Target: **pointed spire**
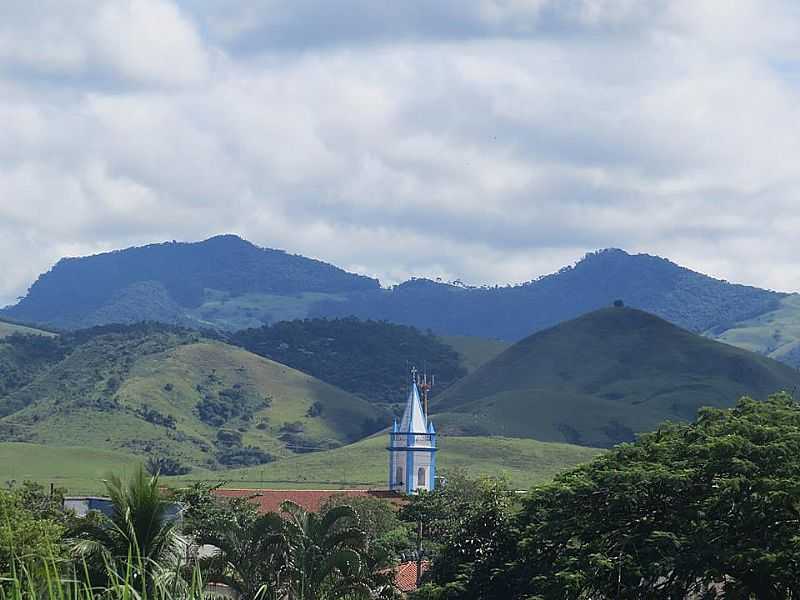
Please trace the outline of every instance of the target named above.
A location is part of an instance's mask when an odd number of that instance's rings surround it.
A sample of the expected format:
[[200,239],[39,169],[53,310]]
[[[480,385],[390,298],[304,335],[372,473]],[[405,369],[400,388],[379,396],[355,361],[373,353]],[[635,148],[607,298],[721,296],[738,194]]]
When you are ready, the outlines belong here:
[[430,419],[428,422],[428,433],[431,434],[435,434],[436,432],[432,421]]
[[426,433],[428,428],[427,421],[424,414],[416,382],[412,381],[410,390],[405,409],[400,425],[400,433]]

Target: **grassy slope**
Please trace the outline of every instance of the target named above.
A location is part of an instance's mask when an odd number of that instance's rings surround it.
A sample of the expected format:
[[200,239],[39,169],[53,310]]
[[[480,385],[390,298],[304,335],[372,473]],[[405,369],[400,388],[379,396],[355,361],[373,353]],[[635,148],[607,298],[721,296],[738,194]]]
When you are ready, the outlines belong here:
[[58,487],[65,487],[70,494],[97,493],[103,490],[101,480],[112,472],[123,475],[131,471],[139,461],[136,457],[125,453],[78,447],[52,447],[23,443],[0,443],[0,485],[12,481],[20,483],[27,480],[39,482],[44,486],[53,483]]
[[[376,436],[339,449],[292,457],[259,467],[222,471],[197,470],[188,476],[163,478],[170,486],[180,486],[199,479],[212,482],[225,481],[227,487],[314,488],[382,487],[386,485],[386,436]],[[462,437],[441,439],[438,465],[440,472],[455,468],[465,468],[473,475],[506,475],[515,489],[524,489],[549,480],[556,474],[577,464],[589,461],[601,451],[595,449],[523,439]],[[103,492],[103,480],[111,473],[125,475],[141,462],[141,458],[128,453],[77,447],[44,446],[24,443],[0,443],[0,483],[31,480],[46,486],[51,483],[67,489],[69,494],[98,494]]]
[[518,343],[436,398],[431,406],[439,430],[527,437],[548,441],[565,441],[592,446],[607,446],[632,437],[634,433],[652,429],[665,420],[689,420],[701,406],[730,406],[740,395],[749,394],[758,397],[800,385],[800,373],[773,360],[691,334],[649,314],[630,309],[604,309],[538,333]]
[[[467,469],[471,475],[507,475],[515,488],[525,489],[550,479],[559,472],[580,463],[589,461],[601,451],[596,449],[524,439],[449,437],[440,439],[437,466],[440,471],[459,467]],[[233,470],[223,474],[228,486],[243,487],[299,488],[303,487],[330,488],[353,487],[381,487],[386,485],[387,469],[386,436],[379,435],[338,449],[295,457],[259,467]]]
[[800,366],[800,294],[794,294],[781,300],[779,308],[749,320],[738,323],[720,334],[706,333],[720,341],[740,347],[750,351],[766,355],[794,366]]
[[441,340],[452,347],[461,357],[461,364],[469,374],[510,347],[512,343],[502,340],[490,339],[468,336],[440,336]]
[[[232,420],[223,427],[242,431],[242,445],[254,445],[278,457],[292,454],[278,438],[284,422],[301,421],[305,427],[304,435],[310,444],[346,443],[359,437],[364,419],[374,417],[375,411],[368,403],[300,372],[220,342],[202,340],[180,344],[173,338],[161,343],[167,348],[156,352],[137,352],[145,342],[131,341],[124,343],[94,341],[80,347],[64,361],[45,373],[24,391],[34,403],[0,422],[13,436],[5,439],[56,445],[75,445],[173,457],[185,464],[212,466],[217,427],[209,426],[198,418],[195,407],[201,397],[198,385],[213,393],[238,384],[246,397],[257,400],[270,397],[272,406],[258,410],[251,421]],[[144,405],[176,419],[176,427],[172,429],[145,421],[139,414]],[[324,409],[321,416],[310,418],[305,414],[314,402],[320,402]],[[98,410],[95,401],[107,399],[117,401],[117,408]],[[107,386],[111,377],[121,381],[118,390],[110,392]],[[268,420],[267,429],[255,428],[261,420]]]
[[0,321],[0,338],[6,337],[17,333],[25,335],[37,335],[54,336],[57,334],[54,333],[26,326],[16,324],[4,321]]

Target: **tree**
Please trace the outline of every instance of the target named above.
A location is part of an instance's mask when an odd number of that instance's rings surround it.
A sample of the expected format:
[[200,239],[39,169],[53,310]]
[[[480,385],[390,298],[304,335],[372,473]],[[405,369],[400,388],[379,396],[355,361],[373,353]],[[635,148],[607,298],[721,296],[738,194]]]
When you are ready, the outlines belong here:
[[447,483],[431,493],[416,495],[402,512],[403,519],[422,523],[426,537],[438,542],[428,546],[428,552],[432,557],[432,566],[426,577],[430,583],[419,590],[415,597],[422,599],[504,599],[509,597],[508,581],[496,575],[496,571],[512,560],[516,541],[513,525],[514,494],[508,490],[508,482],[499,478],[487,478],[471,479],[459,470],[447,474]]
[[283,597],[282,586],[287,564],[283,519],[276,512],[259,516],[255,505],[247,498],[237,498],[219,501],[211,496],[211,488],[196,485],[190,489],[179,492],[178,496],[186,506],[184,514],[184,533],[192,536],[198,545],[213,545],[219,550],[202,564],[207,580],[219,583],[224,583],[236,591],[243,600],[251,600],[257,597],[266,600]]
[[350,506],[356,514],[356,519],[350,520],[342,519],[342,527],[357,527],[363,531],[367,550],[376,569],[387,567],[404,552],[409,550],[412,546],[411,529],[408,524],[400,520],[397,510],[389,501],[371,496],[354,497],[343,494],[339,494],[330,497],[322,507],[321,512],[325,512],[337,506]]
[[0,490],[0,578],[13,572],[19,573],[24,569],[29,569],[42,560],[48,561],[60,557],[62,548],[61,539],[63,528],[50,514],[50,509],[42,506],[32,506],[25,501],[34,497],[31,486],[9,490]]
[[349,597],[370,597],[369,578],[362,556],[365,549],[365,535],[359,528],[344,524],[357,521],[357,513],[349,506],[336,506],[323,513],[313,513],[290,501],[285,501],[281,507],[286,519],[286,536],[288,563],[287,597],[291,600],[331,600]]
[[558,477],[555,482],[532,493],[520,516],[519,557],[507,575],[516,587],[516,598],[685,598],[690,592],[702,597],[713,586],[727,597],[772,600],[800,599],[800,537],[800,408],[787,394],[778,394],[761,403],[745,397],[732,410],[703,409],[695,423],[687,425],[668,424],[630,444],[621,445],[593,462]]
[[[113,575],[115,566],[130,568],[133,574],[133,580],[146,587],[152,583],[152,576],[163,566],[172,567],[178,559],[178,548],[174,521],[168,517],[169,502],[161,494],[158,475],[148,476],[141,465],[126,485],[116,476],[111,476],[105,486],[112,505],[112,514],[110,518],[103,515],[91,515],[87,518],[79,521],[70,534],[73,549],[77,557],[96,567],[108,565],[113,568],[96,569],[91,573],[103,583],[106,576]],[[120,568],[116,572],[121,573],[126,569]]]

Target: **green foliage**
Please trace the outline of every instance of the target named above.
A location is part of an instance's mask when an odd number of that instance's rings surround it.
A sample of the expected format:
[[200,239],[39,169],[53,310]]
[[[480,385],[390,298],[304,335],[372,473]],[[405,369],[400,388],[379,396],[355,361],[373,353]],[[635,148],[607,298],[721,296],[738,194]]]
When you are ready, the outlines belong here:
[[20,488],[13,488],[9,490],[0,490],[0,578],[4,574],[23,571],[26,567],[30,568],[42,557],[58,559],[64,554],[61,539],[64,529],[53,509],[53,503],[42,493],[40,488],[25,485]]
[[0,399],[30,383],[35,377],[50,365],[62,359],[68,351],[68,346],[61,338],[36,335],[24,335],[16,333],[0,339]]
[[507,481],[491,477],[476,479],[470,478],[462,471],[454,471],[446,474],[447,483],[433,492],[416,495],[401,513],[401,517],[410,522],[421,524],[427,547],[426,553],[433,559],[432,567],[424,578],[431,583],[415,597],[422,598],[452,598],[482,600],[511,598],[509,582],[501,575],[504,564],[513,558],[517,539],[513,525],[514,494],[509,490]]
[[264,401],[257,401],[249,397],[238,383],[233,387],[223,389],[215,393],[203,390],[205,395],[196,406],[199,418],[206,423],[214,427],[221,427],[234,418],[239,418],[249,421],[258,410],[265,407]]
[[111,476],[106,483],[106,491],[112,503],[112,516],[91,514],[84,518],[77,520],[68,534],[74,553],[81,559],[92,565],[90,576],[94,579],[93,583],[109,584],[104,578],[108,570],[97,568],[101,565],[124,566],[134,571],[134,580],[138,580],[146,589],[152,589],[154,575],[159,565],[176,560],[178,548],[174,521],[168,517],[169,503],[161,494],[158,474],[149,476],[141,465],[126,484],[118,476]]
[[733,410],[706,409],[692,425],[666,425],[633,444],[621,446],[590,464],[558,477],[554,483],[532,493],[519,520],[522,530],[517,561],[512,572],[522,595],[540,598],[641,598],[645,597],[682,598],[716,584],[725,597],[771,599],[798,598],[798,495],[800,476],[800,407],[786,395],[777,395],[764,402],[743,398]]
[[185,531],[200,544],[210,544],[220,549],[219,553],[204,562],[204,567],[212,580],[226,583],[248,600],[255,598],[302,600],[324,600],[377,598],[383,578],[367,566],[377,564],[372,555],[371,537],[359,527],[358,513],[349,506],[337,503],[322,510],[319,514],[307,511],[293,503],[284,503],[281,515],[274,513],[259,515],[248,497],[222,501],[211,497],[212,488],[196,485],[178,493],[176,498],[186,506],[184,515]]
[[217,459],[221,465],[232,468],[266,464],[274,460],[273,456],[257,447],[251,446],[224,448],[217,452]]
[[330,320],[321,319],[281,322],[268,326],[240,331],[231,336],[231,341],[255,353],[301,370],[370,401],[387,404],[404,403],[407,386],[409,365],[415,365],[421,369],[427,366],[435,371],[437,383],[435,390],[443,390],[466,373],[459,356],[451,347],[430,333],[424,333],[414,328],[375,321],[361,321],[351,318]]
[[691,421],[702,406],[730,407],[732,400],[746,394],[760,399],[780,390],[791,390],[800,385],[800,373],[778,362],[682,330],[652,315],[630,308],[605,308],[525,338],[432,400],[431,407],[438,431],[445,433],[516,436],[599,447],[607,447],[634,439],[636,433],[654,430],[663,420]]
[[364,531],[366,537],[369,553],[372,557],[373,563],[371,567],[372,571],[390,567],[397,560],[412,549],[411,528],[408,524],[400,520],[397,510],[391,503],[386,500],[370,496],[352,497],[343,494],[331,496],[322,507],[323,513],[337,506],[348,506],[352,508],[355,514],[355,518],[349,519],[343,519],[343,527],[358,527]]
[[287,554],[288,598],[295,600],[322,600],[352,596],[368,597],[370,593],[369,582],[372,574],[367,570],[364,558],[367,551],[367,541],[365,533],[359,528],[349,524],[357,522],[357,513],[348,505],[339,505],[319,514],[307,511],[298,505],[288,501],[281,506],[284,517]]

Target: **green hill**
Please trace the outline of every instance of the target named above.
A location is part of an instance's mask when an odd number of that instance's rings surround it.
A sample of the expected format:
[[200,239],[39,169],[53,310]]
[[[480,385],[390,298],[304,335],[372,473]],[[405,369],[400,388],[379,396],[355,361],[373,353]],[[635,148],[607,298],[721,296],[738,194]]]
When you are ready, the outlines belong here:
[[[247,488],[251,487],[290,488],[308,487],[325,488],[366,487],[385,487],[387,474],[386,436],[378,435],[338,449],[295,457],[258,467],[233,470],[223,473],[227,486]],[[454,468],[466,468],[471,475],[507,475],[515,488],[524,489],[551,479],[555,474],[577,464],[591,460],[600,450],[565,444],[547,443],[528,439],[448,437],[440,440],[437,465],[441,473]]]
[[[207,339],[192,331],[152,324],[135,326],[112,326],[67,334],[51,342],[34,336],[7,338],[0,346],[0,355],[22,355],[16,381],[0,398],[0,441],[19,441],[58,446],[78,446],[115,450],[167,460],[165,471],[176,472],[188,467],[222,468],[264,462],[296,453],[335,447],[362,438],[380,417],[380,412],[364,400],[293,369],[216,340]],[[40,357],[34,368],[25,369],[32,355]],[[33,349],[21,344],[34,340],[40,345]]]
[[[347,391],[351,392],[371,402],[402,410],[406,394],[410,367],[415,364],[421,371],[427,367],[435,370],[437,382],[434,393],[447,387],[466,374],[460,355],[449,345],[430,333],[424,333],[412,327],[376,321],[362,321],[352,318],[340,319],[310,319],[280,322],[270,326],[240,331],[229,336],[229,341],[252,352],[300,370]],[[385,422],[375,429],[383,429]]]
[[492,434],[605,447],[633,438],[635,433],[653,429],[664,420],[691,420],[700,406],[728,406],[745,393],[758,398],[780,390],[794,390],[800,383],[800,374],[793,369],[768,358],[698,336],[641,311],[625,308],[602,309],[523,339],[443,393],[431,403],[439,431],[472,435]]

